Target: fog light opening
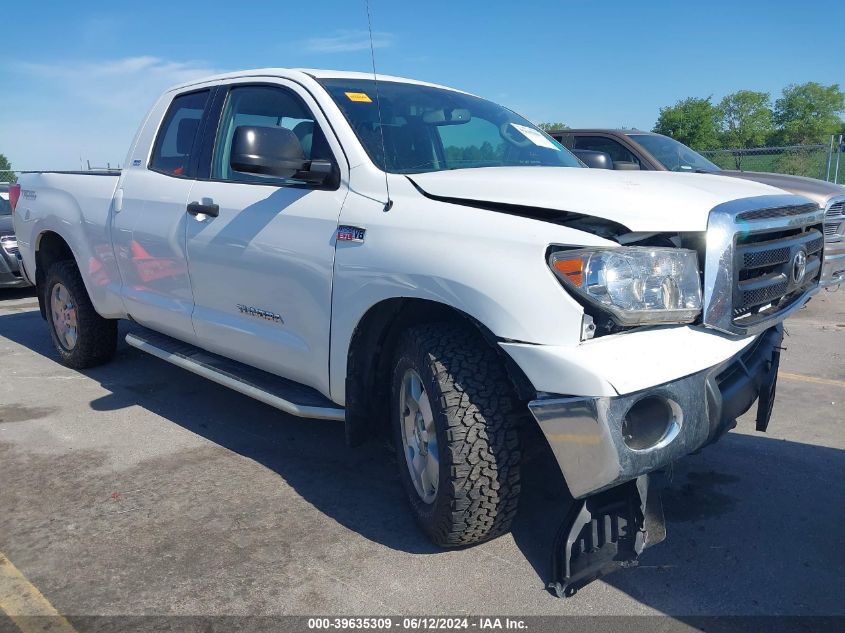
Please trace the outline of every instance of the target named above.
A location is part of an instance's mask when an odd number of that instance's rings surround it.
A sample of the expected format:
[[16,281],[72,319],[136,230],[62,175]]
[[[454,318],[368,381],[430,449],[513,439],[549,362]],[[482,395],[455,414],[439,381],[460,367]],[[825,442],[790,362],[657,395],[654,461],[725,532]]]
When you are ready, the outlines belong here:
[[680,429],[681,411],[677,404],[672,401],[660,396],[646,396],[633,404],[625,415],[622,425],[622,432],[623,440],[630,449],[637,451],[647,450],[668,444],[677,434]]

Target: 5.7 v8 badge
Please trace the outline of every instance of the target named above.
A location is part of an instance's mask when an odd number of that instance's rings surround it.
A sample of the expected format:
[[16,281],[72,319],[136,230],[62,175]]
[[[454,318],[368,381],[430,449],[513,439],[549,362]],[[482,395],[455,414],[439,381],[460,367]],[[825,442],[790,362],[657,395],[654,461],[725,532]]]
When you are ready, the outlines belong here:
[[366,230],[363,228],[347,225],[339,225],[337,231],[337,241],[349,241],[363,243],[365,238],[365,234]]

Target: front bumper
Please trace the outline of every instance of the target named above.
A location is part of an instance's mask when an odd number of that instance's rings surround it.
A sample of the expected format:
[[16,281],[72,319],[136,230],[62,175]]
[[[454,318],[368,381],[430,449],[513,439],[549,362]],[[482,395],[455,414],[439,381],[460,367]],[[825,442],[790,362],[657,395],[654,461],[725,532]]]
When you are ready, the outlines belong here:
[[7,253],[0,245],[0,288],[9,288],[24,287],[30,285],[26,279],[21,273],[19,262],[16,253]]
[[837,285],[845,282],[845,240],[837,242],[827,242],[825,246],[820,285],[821,287]]
[[[736,418],[749,410],[763,388],[783,336],[782,324],[767,330],[741,352],[722,363],[680,379],[624,395],[601,397],[544,397],[529,402],[529,408],[547,439],[574,498],[581,498],[612,487],[653,471],[714,441],[735,425]],[[652,447],[644,450],[632,450],[623,439],[623,422],[631,406],[649,396],[664,398],[672,404],[673,422],[665,436]]]

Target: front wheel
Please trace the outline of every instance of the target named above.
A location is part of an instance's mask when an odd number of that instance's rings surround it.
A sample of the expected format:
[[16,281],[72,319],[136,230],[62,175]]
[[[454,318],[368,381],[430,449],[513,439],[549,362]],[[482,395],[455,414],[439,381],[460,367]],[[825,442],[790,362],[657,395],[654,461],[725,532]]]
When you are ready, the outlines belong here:
[[75,369],[81,369],[103,364],[113,357],[116,350],[117,338],[117,321],[102,318],[95,310],[86,291],[82,278],[74,262],[67,260],[57,262],[50,267],[45,282],[44,293],[48,322],[54,346],[64,364]]
[[519,493],[520,450],[515,418],[520,409],[501,360],[493,349],[469,326],[438,323],[413,327],[403,334],[397,350],[392,377],[392,422],[401,479],[417,521],[435,544],[446,547],[469,545],[491,539],[507,532],[516,513]]

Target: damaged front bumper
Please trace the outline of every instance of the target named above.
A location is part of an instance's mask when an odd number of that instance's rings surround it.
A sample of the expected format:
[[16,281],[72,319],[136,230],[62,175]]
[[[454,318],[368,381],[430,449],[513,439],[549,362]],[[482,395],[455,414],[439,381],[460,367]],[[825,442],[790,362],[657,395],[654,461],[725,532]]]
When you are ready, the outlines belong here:
[[845,283],[845,240],[837,242],[829,242],[825,244],[824,257],[820,285],[824,287],[836,286]]
[[[530,401],[529,408],[545,436],[562,471],[572,496],[578,499],[612,488],[660,468],[714,441],[735,425],[736,418],[746,412],[761,394],[761,413],[758,417],[758,429],[764,430],[770,414],[783,331],[781,324],[767,330],[738,354],[724,362],[686,377],[624,395],[601,397],[545,397]],[[655,432],[648,419],[649,415],[660,415],[663,432]],[[639,429],[646,429],[645,435],[652,434],[654,441],[637,437]]]

